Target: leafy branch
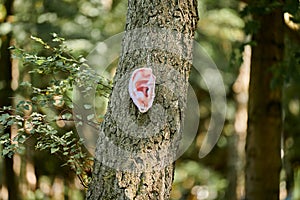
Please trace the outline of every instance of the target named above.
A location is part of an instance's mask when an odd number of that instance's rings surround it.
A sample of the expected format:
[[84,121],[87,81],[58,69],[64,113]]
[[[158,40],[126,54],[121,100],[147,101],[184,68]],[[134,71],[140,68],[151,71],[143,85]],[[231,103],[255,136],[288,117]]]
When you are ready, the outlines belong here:
[[[34,53],[28,53],[21,49],[14,47],[9,48],[13,51],[13,57],[22,61],[23,65],[31,69],[30,73],[50,77],[51,81],[47,87],[35,86],[29,82],[24,82],[20,83],[19,91],[30,91],[30,98],[25,98],[20,100],[15,107],[8,106],[0,109],[0,144],[2,144],[2,155],[11,157],[14,153],[18,153],[22,154],[26,149],[26,142],[30,137],[35,137],[37,142],[35,146],[37,150],[45,150],[57,156],[64,161],[66,166],[70,167],[79,178],[86,188],[90,178],[93,158],[89,155],[84,147],[84,141],[77,135],[74,121],[90,122],[87,124],[97,127],[101,120],[95,115],[89,115],[86,120],[79,114],[73,115],[72,109],[76,106],[83,107],[75,103],[72,96],[74,86],[79,87],[83,95],[88,94],[90,89],[95,88],[98,96],[108,97],[112,89],[112,82],[94,72],[85,62],[83,57],[76,58],[72,56],[70,52],[64,44],[64,39],[57,36],[57,34],[52,34],[54,44],[50,45],[37,37],[31,37],[32,40],[41,45],[47,56],[41,55]],[[11,127],[15,127],[17,131],[14,136],[10,133]],[[91,108],[93,105],[82,105],[86,108]],[[65,126],[69,123],[69,127]]]

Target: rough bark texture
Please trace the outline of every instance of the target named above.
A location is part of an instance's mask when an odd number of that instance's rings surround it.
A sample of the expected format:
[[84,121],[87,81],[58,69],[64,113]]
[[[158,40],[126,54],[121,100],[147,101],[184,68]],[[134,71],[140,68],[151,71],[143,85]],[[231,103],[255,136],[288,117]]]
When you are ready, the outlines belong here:
[[[0,66],[1,71],[0,76],[0,107],[7,106],[12,106],[12,96],[13,92],[11,86],[12,74],[12,70],[11,55],[8,49],[10,45],[12,34],[10,31],[8,34],[1,36],[1,43]],[[13,159],[5,156],[4,161],[4,166],[5,172],[4,172],[6,184],[8,190],[9,198],[11,200],[19,200],[19,192],[18,187],[13,169]],[[13,0],[5,0],[5,7],[7,14],[4,20],[6,22],[8,22],[8,18],[12,16],[12,12]],[[5,132],[10,132],[9,127]]]
[[249,91],[249,101],[248,128],[246,146],[246,200],[274,200],[279,199],[279,176],[281,167],[280,148],[281,135],[282,131],[281,84],[275,85],[275,89],[271,87],[271,82],[274,77],[274,73],[278,68],[282,66],[283,52],[283,16],[280,9],[276,9],[268,14],[263,14],[253,13],[253,19],[260,23],[260,28],[257,33],[253,35],[253,40],[257,43],[253,48],[251,62],[250,82]]
[[[183,114],[187,92],[188,80],[192,57],[192,41],[198,18],[197,13],[196,1],[192,0],[179,1],[175,0],[129,0],[128,7],[126,30],[122,45],[122,52],[118,68],[114,80],[115,84],[104,120],[101,126],[95,157],[93,176],[86,198],[90,200],[118,199],[122,200],[129,199],[159,199],[164,200],[169,199],[173,178],[174,164],[176,148],[180,139],[183,119]],[[140,113],[131,100],[128,93],[128,81],[133,70],[140,67],[151,67],[156,78],[156,96],[152,108],[145,114]]]

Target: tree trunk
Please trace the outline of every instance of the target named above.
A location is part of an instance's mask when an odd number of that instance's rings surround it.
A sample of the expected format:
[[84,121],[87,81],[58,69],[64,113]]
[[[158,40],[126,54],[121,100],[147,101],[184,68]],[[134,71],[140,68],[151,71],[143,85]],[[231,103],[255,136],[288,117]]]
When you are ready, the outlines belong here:
[[[10,32],[5,35],[1,35],[1,45],[0,66],[1,70],[0,77],[0,107],[7,106],[12,106],[12,100],[13,92],[11,86],[12,74],[12,70],[11,55],[9,49],[10,44],[12,37],[12,32]],[[16,178],[13,169],[13,159],[8,157],[4,157],[4,170],[6,185],[8,190],[9,200],[19,200],[19,193],[18,186],[16,182]],[[12,16],[13,0],[6,0],[5,2],[6,16],[3,22],[9,22],[8,18]],[[4,130],[10,133],[10,129]]]
[[[183,120],[183,113],[185,106],[189,74],[192,60],[192,45],[194,33],[198,19],[196,1],[192,0],[185,1],[165,0],[143,0],[139,1],[129,0],[125,35],[123,39],[121,56],[119,64],[114,80],[114,86],[105,119],[100,128],[95,157],[93,176],[86,198],[90,200],[99,199],[118,199],[122,200],[127,199],[159,199],[164,200],[169,199],[173,176],[177,147],[180,140]],[[155,97],[152,108],[146,113],[140,113],[130,98],[128,91],[128,85],[131,73],[136,69],[142,67],[151,68],[156,79]]]
[[270,86],[274,80],[276,71],[281,70],[278,68],[282,65],[283,53],[283,14],[281,9],[275,9],[271,12],[266,14],[253,13],[253,19],[257,21],[260,25],[260,29],[253,35],[253,40],[257,43],[253,47],[251,62],[251,70],[250,74],[248,127],[246,143],[246,200],[274,200],[279,199],[279,178],[281,166],[280,148],[282,129],[282,124],[281,83],[275,84],[274,88]]

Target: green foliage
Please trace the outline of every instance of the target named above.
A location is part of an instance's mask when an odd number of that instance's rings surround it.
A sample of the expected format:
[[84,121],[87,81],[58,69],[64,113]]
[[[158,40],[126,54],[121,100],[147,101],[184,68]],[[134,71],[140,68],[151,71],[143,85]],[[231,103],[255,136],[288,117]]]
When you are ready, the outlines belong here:
[[236,69],[240,67],[243,62],[243,55],[245,44],[239,44],[236,48],[232,50],[230,60],[230,66],[232,69]]
[[[99,96],[108,97],[112,88],[112,83],[90,70],[89,66],[84,63],[85,59],[81,57],[75,58],[71,55],[64,43],[64,39],[52,33],[52,38],[53,45],[49,45],[41,39],[36,37],[31,37],[34,41],[42,46],[47,56],[28,53],[19,48],[11,47],[14,57],[22,60],[23,64],[31,69],[30,73],[50,78],[50,84],[46,87],[37,87],[29,82],[21,82],[19,91],[30,91],[30,98],[20,100],[15,107],[3,107],[0,111],[0,142],[3,146],[2,155],[11,157],[15,153],[23,153],[26,147],[26,141],[30,138],[35,137],[37,142],[35,146],[37,150],[45,150],[52,154],[56,155],[64,161],[66,165],[72,169],[80,179],[83,185],[87,186],[91,170],[92,158],[86,151],[83,145],[84,141],[77,136],[72,110],[73,106],[72,93],[75,82],[77,87],[83,87],[87,90],[97,85],[96,90]],[[87,121],[93,121],[97,127],[99,119],[96,119],[96,115],[89,115]],[[82,116],[76,114],[76,121],[85,120]],[[10,127],[13,127],[17,130],[15,134],[10,134]],[[93,106],[86,104],[84,108],[90,108]],[[88,91],[82,90],[83,95]]]
[[293,15],[297,13],[299,10],[300,6],[300,2],[297,0],[286,0],[284,5],[283,10],[286,12],[288,12]]
[[[258,15],[262,16],[270,13],[275,9],[282,8],[284,12],[289,12],[293,14],[295,14],[299,8],[299,1],[297,0],[289,0],[284,2],[278,1],[274,1],[270,2],[266,1],[256,1],[246,5],[240,12],[240,16],[244,21],[245,23],[243,29],[245,36],[251,36],[252,35],[256,33],[261,28],[262,28],[258,20],[257,20],[252,16],[257,15]],[[231,55],[230,62],[231,67],[241,66],[242,62],[243,62],[242,55],[244,51],[244,47],[247,45],[255,46],[256,45],[256,41],[252,40],[247,40],[247,38],[251,38],[250,37],[246,37],[246,42],[240,42],[240,44],[234,49],[233,50]],[[276,77],[274,84],[278,82],[280,78]],[[276,72],[279,76],[281,72]]]
[[28,44],[27,38],[31,35],[37,35],[47,42],[51,41],[51,37],[49,37],[49,33],[54,32],[58,33],[65,38],[68,45],[73,51],[73,55],[80,54],[87,55],[92,49],[96,43],[108,37],[124,30],[125,18],[126,20],[127,1],[122,0],[116,1],[78,0],[33,0],[35,1],[14,0],[14,24],[13,29],[17,43],[23,47],[21,48],[31,48],[32,46]]
[[241,12],[242,17],[244,17],[252,14],[263,15],[271,13],[273,10],[283,6],[283,3],[280,1],[256,1],[252,3],[247,5]]
[[[201,164],[197,162],[193,161],[186,161],[177,164],[177,169],[175,172],[173,187],[173,191],[171,199],[175,200],[180,199],[190,199],[194,198],[203,199],[224,199],[225,191],[228,184],[228,181],[218,173],[214,172],[214,171],[207,168]],[[180,192],[174,192],[174,190],[180,190]]]

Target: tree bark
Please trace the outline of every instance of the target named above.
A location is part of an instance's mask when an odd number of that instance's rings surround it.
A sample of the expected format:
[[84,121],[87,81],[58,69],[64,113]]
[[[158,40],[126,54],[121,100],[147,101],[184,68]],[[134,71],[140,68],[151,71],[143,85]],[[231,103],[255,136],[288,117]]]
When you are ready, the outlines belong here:
[[[143,0],[139,1],[129,0],[125,35],[122,44],[122,51],[117,71],[114,80],[114,85],[104,122],[101,124],[99,137],[95,154],[95,160],[93,176],[86,199],[92,200],[99,199],[103,200],[108,199],[140,199],[144,200],[151,199],[159,199],[164,200],[169,199],[173,178],[174,166],[173,162],[176,158],[176,150],[181,137],[183,118],[183,112],[185,107],[188,81],[192,58],[192,44],[198,17],[196,4],[195,0],[178,1],[174,0]],[[128,86],[130,75],[136,69],[142,67],[151,67],[156,78],[155,100],[151,109],[145,113],[140,113],[129,97]]]
[[281,166],[280,148],[282,129],[282,120],[281,85],[280,80],[272,89],[271,84],[274,79],[276,74],[282,65],[284,44],[283,39],[283,12],[278,8],[266,14],[253,13],[253,19],[257,21],[260,25],[259,30],[253,35],[253,39],[256,43],[253,47],[252,52],[250,77],[248,113],[248,127],[246,143],[246,200],[274,200],[279,199],[279,178]]
[[[12,100],[13,92],[11,87],[12,75],[12,70],[11,55],[9,49],[10,44],[12,37],[12,32],[10,32],[5,35],[1,35],[1,43],[0,66],[1,70],[0,77],[0,107],[7,106],[12,106]],[[19,200],[19,191],[14,171],[13,170],[13,159],[8,157],[4,157],[4,170],[6,185],[8,190],[8,194],[9,200]],[[12,16],[13,0],[6,0],[4,5],[7,13],[5,18],[3,22],[9,22],[8,18]],[[4,131],[10,133],[10,128]]]

